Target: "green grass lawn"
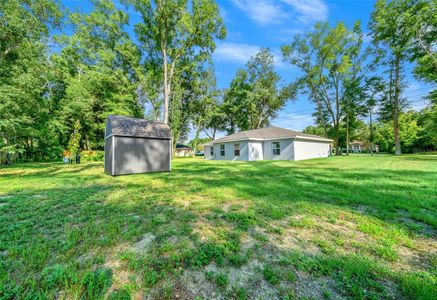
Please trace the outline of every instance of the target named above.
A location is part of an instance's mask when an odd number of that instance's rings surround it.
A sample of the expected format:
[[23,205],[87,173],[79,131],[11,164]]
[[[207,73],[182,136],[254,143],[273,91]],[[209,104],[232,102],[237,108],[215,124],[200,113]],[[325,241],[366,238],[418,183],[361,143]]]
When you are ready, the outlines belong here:
[[0,298],[123,299],[137,298],[170,299],[322,299],[358,298],[373,299],[386,298],[437,299],[437,156],[407,155],[401,157],[354,155],[349,157],[338,157],[297,162],[282,161],[246,162],[205,161],[201,159],[181,159],[173,161],[172,172],[112,177],[103,174],[103,163],[86,163],[79,165],[65,165],[53,163],[20,164],[0,169]]

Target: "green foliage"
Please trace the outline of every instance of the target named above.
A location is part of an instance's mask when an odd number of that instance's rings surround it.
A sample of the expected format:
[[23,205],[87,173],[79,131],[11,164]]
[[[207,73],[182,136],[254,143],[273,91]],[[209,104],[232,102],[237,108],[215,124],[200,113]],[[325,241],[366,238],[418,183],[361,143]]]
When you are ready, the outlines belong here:
[[[404,113],[399,116],[399,131],[400,139],[405,151],[409,151],[414,144],[417,139],[417,137],[419,130],[415,113],[412,111]],[[375,143],[381,145],[383,151],[393,152],[394,139],[393,132],[393,123],[392,121],[378,124],[376,129],[375,136]]]
[[92,161],[96,162],[97,161],[102,162],[104,159],[104,151],[92,150],[84,150],[86,151],[81,151],[80,154],[83,161]]
[[219,272],[208,271],[210,272],[206,272],[206,278],[209,280],[214,282],[219,288],[224,289],[228,286],[229,282],[229,278],[227,274]]
[[296,94],[296,85],[291,85],[284,87],[279,87],[280,78],[274,69],[274,58],[269,49],[263,48],[261,51],[251,58],[247,64],[245,69],[239,69],[224,95],[224,101],[222,105],[222,110],[225,118],[226,130],[230,133],[240,130],[245,130],[261,128],[269,125],[271,120],[277,117],[278,111],[284,107],[287,101],[294,98]]
[[334,142],[338,151],[340,136],[340,124],[344,116],[351,116],[355,109],[347,113],[349,107],[356,107],[359,99],[361,80],[367,72],[371,69],[372,65],[365,62],[371,51],[363,48],[362,35],[359,20],[354,25],[353,30],[348,30],[343,22],[338,22],[333,28],[327,23],[317,23],[312,31],[302,35],[296,35],[291,43],[281,47],[284,60],[301,70],[303,74],[295,83],[301,89],[310,95],[310,100],[318,107],[315,115],[326,136],[329,131],[329,123],[333,124],[334,134]]
[[51,97],[50,81],[52,69],[48,54],[50,50],[47,42],[50,30],[58,28],[62,15],[59,3],[50,0],[34,1],[26,1],[12,0],[0,2],[1,21],[0,27],[0,138],[5,142],[5,146],[11,146],[22,149],[29,158],[36,155],[45,156],[46,149],[58,146],[56,121],[52,117],[54,101]]
[[277,270],[272,267],[268,265],[267,265],[263,268],[262,272],[264,279],[271,284],[274,285],[278,284],[280,280],[280,276]]
[[325,131],[324,133],[324,128],[321,126],[316,126],[310,125],[303,129],[303,133],[315,135],[320,136],[326,136]]
[[75,124],[74,125],[74,130],[70,137],[69,143],[68,145],[68,149],[71,154],[71,155],[75,156],[75,155],[79,154],[81,139],[81,135],[80,130],[81,132],[81,125],[79,120],[76,120]]
[[84,290],[83,293],[83,297],[86,299],[90,299],[103,298],[104,294],[111,285],[112,281],[112,269],[106,269],[100,268],[92,272],[87,272],[82,279],[81,284]]
[[119,289],[110,293],[107,299],[110,300],[129,300],[132,298],[131,295],[130,291],[127,289],[121,288],[123,289]]
[[44,289],[49,289],[47,290],[56,289],[60,289],[65,286],[69,284],[67,283],[71,280],[70,275],[70,274],[66,266],[62,265],[55,265],[47,267],[41,273]]
[[[161,80],[164,88],[163,94],[164,102],[163,123],[169,123],[171,111],[171,102],[176,94],[173,90],[178,81],[176,74],[191,64],[198,62],[203,63],[208,59],[215,47],[215,38],[223,39],[226,33],[222,18],[220,17],[218,5],[213,0],[169,1],[126,0],[123,2],[131,4],[143,17],[143,22],[135,25],[135,30],[144,49],[150,58],[157,58],[162,71]],[[177,112],[173,108],[173,113]],[[181,13],[174,13],[176,11]]]

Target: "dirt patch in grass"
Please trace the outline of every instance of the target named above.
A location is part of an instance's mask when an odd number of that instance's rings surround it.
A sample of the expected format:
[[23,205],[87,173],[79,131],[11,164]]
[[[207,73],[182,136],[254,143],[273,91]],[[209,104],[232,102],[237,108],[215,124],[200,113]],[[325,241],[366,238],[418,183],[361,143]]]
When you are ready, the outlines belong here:
[[259,232],[263,232],[267,236],[270,243],[276,247],[282,250],[288,250],[299,251],[307,253],[312,255],[320,253],[320,249],[316,244],[312,243],[311,239],[313,235],[313,230],[307,229],[283,228],[282,232],[281,234],[267,233],[265,229],[258,229]]
[[[178,286],[183,287],[178,292],[180,299],[193,299],[197,298],[206,299],[216,299],[214,300],[236,298],[238,294],[244,293],[247,299],[279,299],[278,289],[264,280],[260,271],[263,265],[257,260],[252,260],[240,268],[228,267],[219,267],[214,264],[211,264],[199,270],[189,270],[184,273],[179,282]],[[215,282],[213,278],[220,275],[227,279],[225,286],[220,286]]]
[[416,271],[432,270],[433,266],[433,262],[437,256],[437,240],[432,238],[405,237],[401,236],[395,238],[387,237],[387,241],[383,239],[380,240],[369,234],[363,232],[358,229],[358,224],[350,220],[353,216],[345,216],[336,220],[319,218],[317,219],[299,215],[295,215],[288,219],[274,222],[271,223],[271,227],[277,228],[274,231],[263,228],[256,228],[256,232],[263,234],[271,245],[283,251],[297,251],[311,255],[318,255],[322,253],[327,253],[349,255],[358,252],[390,265],[390,267],[397,270]]
[[109,251],[107,253],[104,267],[112,270],[112,284],[105,294],[105,299],[112,293],[129,286],[131,299],[143,299],[143,290],[141,287],[141,277],[136,273],[128,269],[124,261],[119,256],[126,252],[132,252],[140,254],[146,254],[149,249],[151,244],[155,238],[153,234],[147,232],[140,240],[132,245],[126,243],[118,245]]
[[146,253],[149,249],[151,244],[155,238],[155,236],[154,235],[150,233],[147,233],[143,235],[143,237],[139,241],[135,243],[133,247],[131,247],[131,250],[137,253]]
[[399,213],[398,211],[399,217],[398,216],[397,221],[406,225],[407,227],[412,229],[417,232],[421,235],[431,237],[435,239],[437,239],[437,230],[435,229],[431,226],[425,223],[415,220],[411,218],[409,213],[404,211],[400,211]]
[[301,272],[296,272],[297,279],[295,283],[293,283],[294,296],[299,299],[345,299],[335,291],[336,283],[332,278],[326,277],[320,277],[316,278],[312,277],[305,273]]
[[197,235],[201,241],[204,241],[212,239],[216,239],[218,238],[216,234],[217,227],[213,225],[209,222],[202,218],[198,218],[192,224],[193,229],[193,233]]

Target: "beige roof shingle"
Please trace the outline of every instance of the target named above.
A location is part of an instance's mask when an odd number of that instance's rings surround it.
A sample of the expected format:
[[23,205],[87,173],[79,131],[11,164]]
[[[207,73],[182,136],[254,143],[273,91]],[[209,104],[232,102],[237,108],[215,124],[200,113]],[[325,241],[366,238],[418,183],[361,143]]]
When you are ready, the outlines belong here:
[[220,143],[236,141],[251,140],[269,140],[291,138],[300,138],[304,139],[324,141],[328,142],[332,142],[332,140],[318,136],[303,133],[287,129],[272,126],[270,127],[257,129],[245,131],[238,132],[225,137],[214,140],[207,144],[216,143]]

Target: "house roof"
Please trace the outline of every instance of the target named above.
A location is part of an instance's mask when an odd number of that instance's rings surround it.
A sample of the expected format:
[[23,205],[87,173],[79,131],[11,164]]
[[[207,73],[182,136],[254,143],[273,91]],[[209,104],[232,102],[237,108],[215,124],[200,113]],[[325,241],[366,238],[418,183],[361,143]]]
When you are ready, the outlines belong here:
[[113,135],[118,136],[141,137],[163,139],[171,139],[172,136],[170,128],[167,124],[159,122],[136,118],[126,117],[127,116],[110,115],[108,118],[109,128],[107,128],[106,136]]
[[180,143],[176,144],[176,150],[192,150],[192,147],[182,144],[178,144]]
[[204,145],[209,146],[213,144],[220,143],[237,141],[250,140],[257,140],[262,141],[266,140],[283,139],[289,138],[300,139],[315,140],[320,141],[331,142],[333,140],[314,135],[307,134],[287,129],[272,126],[270,127],[238,132],[222,138],[217,139]]

